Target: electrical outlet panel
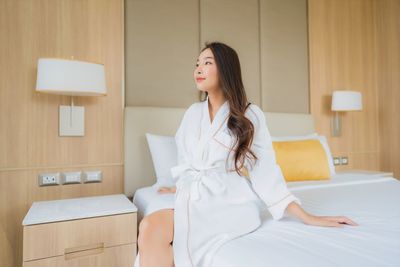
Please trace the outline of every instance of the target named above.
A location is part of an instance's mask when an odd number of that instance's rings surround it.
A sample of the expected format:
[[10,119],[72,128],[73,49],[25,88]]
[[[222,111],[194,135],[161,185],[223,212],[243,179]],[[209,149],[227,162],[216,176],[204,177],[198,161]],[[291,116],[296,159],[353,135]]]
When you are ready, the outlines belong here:
[[60,173],[41,173],[43,174],[39,174],[38,179],[39,186],[60,185]]
[[333,157],[333,161],[334,165],[341,165],[341,161],[340,157]]
[[102,180],[102,172],[100,171],[86,171],[84,172],[83,173],[83,182],[86,183],[97,182],[101,182]]
[[348,157],[341,157],[341,165],[348,165]]
[[81,172],[66,172],[61,174],[61,183],[64,184],[77,184],[81,183]]

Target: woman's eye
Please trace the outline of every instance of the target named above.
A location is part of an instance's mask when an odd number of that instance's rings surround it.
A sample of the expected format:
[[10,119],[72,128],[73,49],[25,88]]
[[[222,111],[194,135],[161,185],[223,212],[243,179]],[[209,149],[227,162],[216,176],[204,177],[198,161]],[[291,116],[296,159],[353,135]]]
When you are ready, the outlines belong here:
[[[210,62],[206,62],[203,64],[207,65],[208,63],[211,64],[213,63]],[[199,65],[200,64],[196,64],[195,67],[198,67]]]

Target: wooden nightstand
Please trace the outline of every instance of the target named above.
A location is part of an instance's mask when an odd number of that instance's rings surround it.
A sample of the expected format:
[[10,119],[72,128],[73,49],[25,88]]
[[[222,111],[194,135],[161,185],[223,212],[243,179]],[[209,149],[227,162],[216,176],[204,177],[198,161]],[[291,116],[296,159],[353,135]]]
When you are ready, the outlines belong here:
[[136,256],[137,216],[137,208],[124,194],[47,201],[34,202],[23,221],[23,267],[49,266],[65,267],[69,266],[81,267],[109,267],[113,266],[118,267],[127,266],[132,267]]
[[337,171],[338,174],[359,174],[363,174],[370,175],[376,177],[393,177],[393,172],[376,171],[364,170],[350,169],[352,170],[347,170]]

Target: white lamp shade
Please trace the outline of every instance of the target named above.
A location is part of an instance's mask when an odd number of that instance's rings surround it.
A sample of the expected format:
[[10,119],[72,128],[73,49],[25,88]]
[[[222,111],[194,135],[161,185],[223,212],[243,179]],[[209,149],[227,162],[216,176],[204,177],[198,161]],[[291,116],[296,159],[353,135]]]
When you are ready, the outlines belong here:
[[93,63],[75,60],[44,58],[38,60],[36,91],[57,94],[77,96],[87,96],[106,95],[106,88],[104,66],[105,65]]
[[332,111],[353,111],[362,110],[362,97],[360,92],[352,91],[334,91],[332,97]]

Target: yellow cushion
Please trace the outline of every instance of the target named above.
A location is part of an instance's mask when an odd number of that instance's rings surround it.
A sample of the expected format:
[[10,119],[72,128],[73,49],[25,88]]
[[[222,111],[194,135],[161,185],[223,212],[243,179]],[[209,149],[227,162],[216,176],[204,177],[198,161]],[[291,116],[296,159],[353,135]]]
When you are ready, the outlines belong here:
[[327,156],[319,140],[309,140],[287,141],[272,141],[275,152],[277,164],[279,165],[281,169],[286,181],[296,181],[317,180],[330,179],[330,173]]

